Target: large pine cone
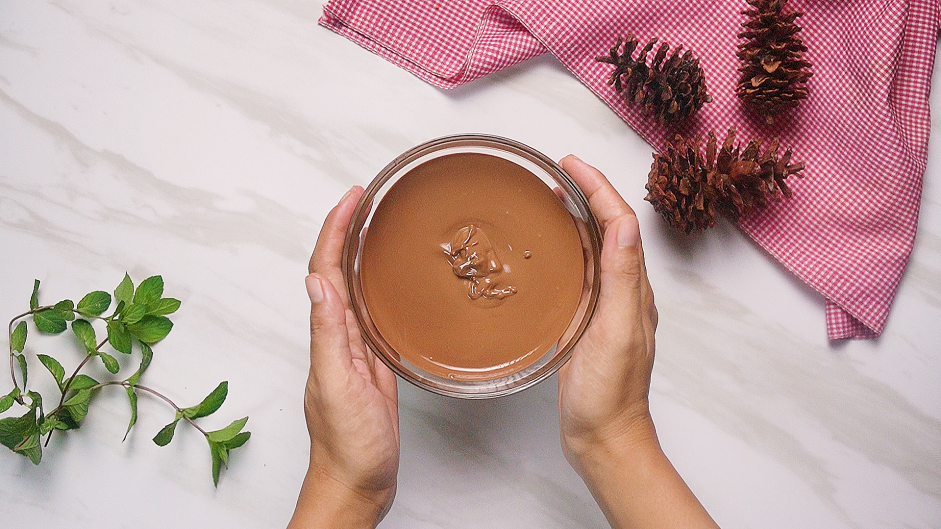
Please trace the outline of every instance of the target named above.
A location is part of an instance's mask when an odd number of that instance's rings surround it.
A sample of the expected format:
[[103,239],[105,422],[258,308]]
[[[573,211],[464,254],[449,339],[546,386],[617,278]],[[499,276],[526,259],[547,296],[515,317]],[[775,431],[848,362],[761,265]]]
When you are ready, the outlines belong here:
[[745,41],[739,44],[737,54],[744,64],[738,69],[741,73],[736,93],[743,101],[765,118],[768,123],[773,123],[773,117],[798,105],[809,94],[805,84],[812,75],[810,63],[802,57],[807,50],[798,34],[800,28],[793,22],[803,13],[796,11],[782,14],[788,0],[746,0],[753,7],[741,12],[750,18],[742,26],[746,29],[737,36]]
[[639,104],[645,114],[656,116],[661,123],[672,123],[682,121],[694,113],[712,98],[707,93],[704,74],[699,62],[689,50],[684,51],[681,45],[666,57],[671,47],[666,43],[659,45],[649,67],[647,63],[647,56],[653,49],[658,39],[650,39],[635,59],[632,55],[640,42],[630,34],[625,41],[619,38],[606,56],[596,57],[597,61],[611,64],[616,66],[607,83],[623,94],[628,105]]
[[662,153],[655,153],[647,185],[648,194],[645,198],[669,223],[674,229],[688,233],[694,230],[699,231],[714,226],[717,214],[724,214],[734,222],[751,212],[755,207],[763,207],[772,201],[791,197],[791,192],[784,180],[789,176],[799,174],[804,167],[803,163],[790,164],[792,150],[788,148],[782,156],[778,156],[779,141],[775,139],[761,152],[761,139],[751,140],[743,151],[735,143],[736,131],[730,129],[722,146],[718,147],[716,135],[710,131],[703,154],[699,140],[688,140],[678,134]]

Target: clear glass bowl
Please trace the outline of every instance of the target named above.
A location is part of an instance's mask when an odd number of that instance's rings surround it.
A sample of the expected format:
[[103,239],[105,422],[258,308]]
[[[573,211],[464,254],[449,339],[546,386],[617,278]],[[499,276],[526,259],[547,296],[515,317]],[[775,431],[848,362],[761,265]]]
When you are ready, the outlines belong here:
[[[419,145],[402,154],[385,167],[368,186],[358,204],[346,236],[343,260],[343,269],[354,312],[367,346],[392,370],[407,381],[432,392],[453,397],[472,399],[492,398],[512,394],[538,383],[555,373],[568,359],[574,346],[591,319],[597,303],[600,284],[601,231],[582,192],[560,166],[541,153],[517,141],[490,135],[463,134],[438,138]],[[584,261],[584,279],[578,304],[570,323],[555,346],[533,362],[517,371],[486,380],[463,380],[444,377],[420,367],[398,352],[385,340],[373,321],[363,293],[360,270],[364,236],[373,218],[374,207],[397,181],[417,166],[432,159],[458,153],[478,153],[499,157],[526,169],[555,191],[574,220],[582,246]]]

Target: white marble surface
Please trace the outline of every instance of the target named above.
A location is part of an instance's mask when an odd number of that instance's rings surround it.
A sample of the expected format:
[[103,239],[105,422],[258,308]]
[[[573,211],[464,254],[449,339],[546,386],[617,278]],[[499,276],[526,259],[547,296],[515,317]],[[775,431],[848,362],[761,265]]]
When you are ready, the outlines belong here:
[[[307,365],[306,263],[325,214],[349,186],[365,183],[398,153],[431,137],[460,132],[487,132],[521,140],[557,159],[572,151],[604,171],[638,212],[661,319],[651,400],[664,449],[708,509],[723,527],[941,528],[941,130],[938,68],[934,76],[932,143],[917,244],[885,332],[879,341],[827,342],[822,298],[790,275],[728,223],[694,239],[671,235],[642,198],[652,150],[548,55],[449,92],[436,89],[316,24],[322,8],[317,1],[265,0],[246,2],[163,0],[0,0],[0,316],[11,317],[26,308],[34,277],[43,281],[42,299],[53,301],[99,288],[111,291],[127,270],[137,279],[160,273],[169,294],[184,301],[171,336],[159,344],[146,382],[186,404],[195,403],[222,379],[230,380],[230,400],[206,425],[214,428],[247,414],[253,437],[234,457],[217,490],[211,484],[208,453],[198,433],[182,427],[172,445],[160,449],[149,440],[172,415],[160,402],[142,396],[138,427],[121,443],[129,411],[123,391],[101,391],[81,431],[54,439],[40,467],[4,450],[0,454],[0,527],[279,527],[287,524],[306,465],[308,445],[301,404]],[[400,381],[402,456],[399,493],[384,528],[577,528],[606,526],[589,493],[561,456],[557,431],[555,379],[518,395],[488,402],[463,402],[429,394]],[[57,341],[31,340],[30,353],[47,352]],[[0,394],[11,388],[5,368],[0,373]],[[49,380],[33,361],[34,380]],[[68,348],[62,356],[77,362],[80,354]]]

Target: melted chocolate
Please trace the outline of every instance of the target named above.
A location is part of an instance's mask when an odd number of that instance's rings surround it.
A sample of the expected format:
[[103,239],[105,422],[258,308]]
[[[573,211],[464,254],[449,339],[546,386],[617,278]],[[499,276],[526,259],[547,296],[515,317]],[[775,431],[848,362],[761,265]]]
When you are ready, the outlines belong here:
[[473,224],[459,229],[449,244],[445,247],[445,251],[451,263],[452,270],[457,277],[467,281],[469,299],[478,299],[482,297],[489,299],[502,299],[517,292],[514,286],[500,288],[497,282],[504,273],[503,267],[489,238],[484,231]]
[[584,255],[575,222],[553,191],[530,171],[502,158],[478,153],[449,154],[423,163],[399,179],[380,201],[364,237],[360,270],[364,298],[371,317],[383,338],[406,360],[439,376],[465,380],[495,379],[523,369],[554,347],[574,316],[584,281]]

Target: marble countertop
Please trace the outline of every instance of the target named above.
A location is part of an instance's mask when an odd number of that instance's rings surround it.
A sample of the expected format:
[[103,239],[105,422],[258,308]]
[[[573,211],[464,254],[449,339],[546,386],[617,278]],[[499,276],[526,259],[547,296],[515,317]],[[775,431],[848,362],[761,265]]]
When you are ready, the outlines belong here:
[[[173,443],[160,449],[150,439],[173,415],[159,400],[141,396],[139,424],[122,443],[130,411],[123,390],[100,390],[79,433],[54,438],[39,467],[5,450],[0,451],[0,527],[282,527],[288,522],[305,469],[309,445],[301,405],[308,364],[308,303],[302,279],[324,215],[352,184],[364,185],[398,153],[433,137],[461,132],[484,132],[515,138],[557,159],[571,152],[602,169],[638,212],[661,321],[651,395],[653,413],[665,452],[722,527],[794,528],[941,527],[941,295],[941,90],[932,93],[932,138],[917,242],[883,337],[876,341],[828,342],[822,297],[794,278],[728,222],[698,237],[674,237],[642,198],[652,153],[647,145],[549,55],[447,92],[437,89],[318,25],[320,3],[285,0],[242,2],[159,0],[6,0],[0,6],[0,315],[9,318],[26,310],[34,278],[42,280],[42,301],[76,298],[93,289],[113,290],[127,270],[136,280],[161,273],[168,295],[183,300],[170,337],[155,346],[155,360],[143,379],[185,405],[195,404],[221,380],[229,380],[229,401],[204,424],[215,429],[247,414],[253,438],[234,454],[216,489],[211,482],[208,449],[197,431],[181,427]],[[381,528],[575,528],[607,526],[591,495],[560,454],[554,378],[514,396],[485,402],[466,402],[433,395],[400,381],[402,457],[397,500]],[[82,355],[67,339],[31,340],[27,352],[51,352],[73,367]],[[51,380],[31,353],[31,373],[40,388]],[[0,372],[0,395],[12,388],[5,369]]]

